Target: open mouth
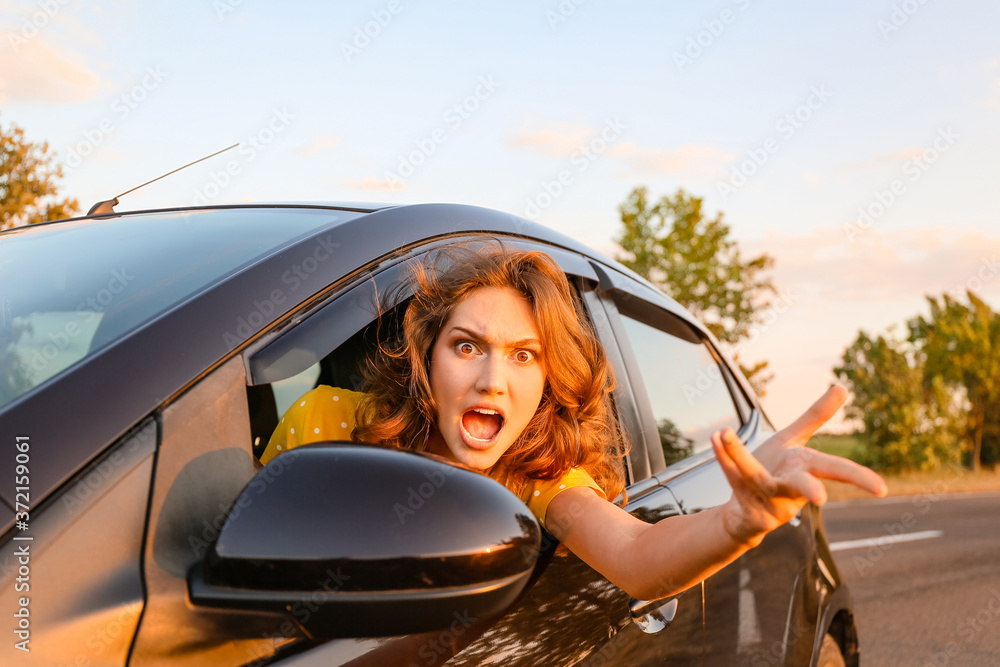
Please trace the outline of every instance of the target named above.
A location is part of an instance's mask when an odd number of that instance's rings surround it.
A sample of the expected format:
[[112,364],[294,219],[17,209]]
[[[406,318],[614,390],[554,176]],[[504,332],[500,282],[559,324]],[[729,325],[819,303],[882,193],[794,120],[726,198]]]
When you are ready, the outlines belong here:
[[491,442],[502,429],[504,422],[504,416],[497,411],[485,408],[476,407],[462,414],[462,426],[466,433],[473,441],[483,443]]

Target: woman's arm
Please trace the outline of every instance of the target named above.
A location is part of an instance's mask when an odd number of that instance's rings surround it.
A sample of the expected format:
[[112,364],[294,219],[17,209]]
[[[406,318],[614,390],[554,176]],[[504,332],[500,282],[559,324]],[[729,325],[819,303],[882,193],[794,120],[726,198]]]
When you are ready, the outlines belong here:
[[549,505],[546,523],[550,531],[578,556],[633,597],[650,600],[671,595],[695,585],[760,543],[766,534],[792,519],[807,502],[823,505],[827,497],[820,478],[851,483],[880,497],[886,494],[885,484],[875,472],[851,461],[802,447],[813,433],[839,409],[846,399],[846,389],[834,386],[793,423],[767,440],[752,456],[730,429],[712,434],[712,444],[718,460],[733,490],[732,498],[724,504],[696,514],[673,516],[651,525],[641,521],[596,495],[591,489],[570,488],[556,496]]

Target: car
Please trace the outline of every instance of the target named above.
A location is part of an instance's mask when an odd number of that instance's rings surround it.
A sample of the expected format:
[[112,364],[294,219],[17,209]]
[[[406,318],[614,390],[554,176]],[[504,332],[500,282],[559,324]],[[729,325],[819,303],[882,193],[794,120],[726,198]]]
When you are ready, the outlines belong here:
[[0,617],[7,620],[0,662],[7,665],[646,665],[858,665],[859,655],[852,601],[828,549],[819,508],[811,505],[729,566],[677,596],[648,601],[633,599],[556,543],[515,496],[493,480],[428,456],[346,441],[310,446],[282,454],[262,468],[258,458],[285,409],[316,384],[359,388],[359,365],[398,312],[378,313],[379,297],[399,285],[411,263],[447,243],[497,238],[517,247],[545,251],[563,268],[615,371],[614,409],[627,441],[627,511],[648,522],[720,505],[732,492],[708,442],[710,432],[730,425],[751,450],[775,432],[753,392],[708,330],[677,303],[636,274],[569,237],[517,216],[468,205],[341,203],[220,205],[91,215],[0,232]]

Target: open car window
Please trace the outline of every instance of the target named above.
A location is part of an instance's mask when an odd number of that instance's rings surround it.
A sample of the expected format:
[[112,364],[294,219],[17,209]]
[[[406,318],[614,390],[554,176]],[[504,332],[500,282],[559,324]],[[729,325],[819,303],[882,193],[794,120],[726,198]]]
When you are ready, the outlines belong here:
[[[408,276],[411,263],[444,243],[454,243],[456,239],[446,239],[399,256],[388,258],[368,272],[317,300],[303,312],[292,316],[291,321],[265,337],[247,352],[248,396],[254,452],[259,458],[281,416],[298,397],[320,384],[357,391],[363,387],[362,372],[363,364],[380,343],[380,339],[398,332],[408,293],[399,291],[399,285]],[[562,250],[511,239],[503,239],[508,245],[543,251],[553,257],[570,275],[572,284],[581,277],[591,280],[595,277],[589,264],[582,257]],[[379,317],[379,302],[389,292],[404,301]]]

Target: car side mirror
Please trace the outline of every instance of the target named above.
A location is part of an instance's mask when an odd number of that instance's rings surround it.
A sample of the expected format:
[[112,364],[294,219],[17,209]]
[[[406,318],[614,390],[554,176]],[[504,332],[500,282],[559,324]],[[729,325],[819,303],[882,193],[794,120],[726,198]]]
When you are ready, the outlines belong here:
[[505,487],[490,478],[430,456],[370,445],[325,443],[297,448],[277,457],[255,475],[236,500],[216,541],[188,575],[189,596],[195,605],[286,612],[299,603],[312,613],[294,615],[313,638],[392,636],[448,628],[458,612],[479,619],[501,614],[520,594],[532,574],[540,543],[540,526],[525,505]]

